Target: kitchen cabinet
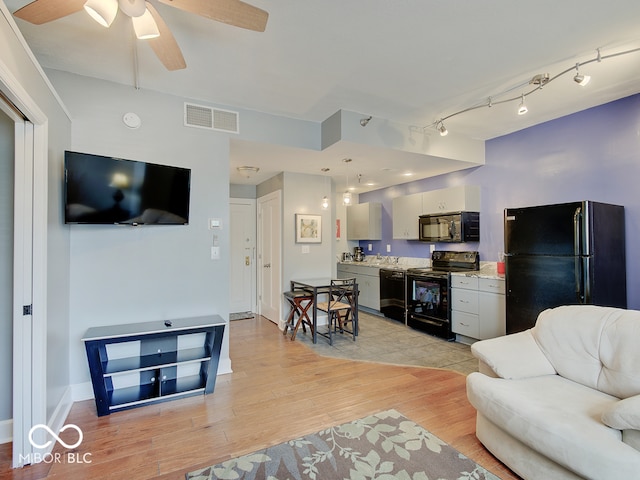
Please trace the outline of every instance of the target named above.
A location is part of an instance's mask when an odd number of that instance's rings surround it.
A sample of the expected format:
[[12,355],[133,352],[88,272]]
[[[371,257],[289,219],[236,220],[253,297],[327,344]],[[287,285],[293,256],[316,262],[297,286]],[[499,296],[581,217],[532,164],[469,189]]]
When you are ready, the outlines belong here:
[[366,265],[350,264],[338,264],[337,269],[337,275],[339,279],[348,278],[355,278],[359,289],[359,298],[358,296],[359,305],[378,311],[380,310],[380,268],[376,267],[371,267]]
[[214,390],[225,323],[218,314],[200,317],[89,328],[82,339],[85,344],[98,417],[117,411],[192,395],[212,393]]
[[418,219],[423,210],[423,202],[422,193],[415,194],[397,197],[392,200],[392,205],[393,239],[418,240],[419,236]]
[[347,207],[347,240],[381,240],[381,231],[382,207],[381,203],[373,202],[367,203],[355,204]]
[[454,187],[425,192],[422,193],[422,214],[446,213],[450,212],[469,211],[480,211],[480,187],[472,185],[465,185]]
[[505,335],[506,331],[505,296],[505,283],[503,278],[478,277],[474,276],[452,275],[451,282],[451,303],[452,331],[457,334],[458,340],[463,343],[471,343],[475,340],[487,339]]

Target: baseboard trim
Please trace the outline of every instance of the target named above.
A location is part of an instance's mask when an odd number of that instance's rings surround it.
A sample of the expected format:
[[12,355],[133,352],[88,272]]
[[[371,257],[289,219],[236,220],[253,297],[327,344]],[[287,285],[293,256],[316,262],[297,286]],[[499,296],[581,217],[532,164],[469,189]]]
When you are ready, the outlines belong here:
[[13,419],[7,419],[9,420],[0,421],[0,444],[3,444],[12,442],[13,426]]
[[61,398],[48,421],[49,427],[55,432],[59,432],[61,428],[65,425],[66,420],[74,403],[73,394],[71,386],[68,386],[65,390]]

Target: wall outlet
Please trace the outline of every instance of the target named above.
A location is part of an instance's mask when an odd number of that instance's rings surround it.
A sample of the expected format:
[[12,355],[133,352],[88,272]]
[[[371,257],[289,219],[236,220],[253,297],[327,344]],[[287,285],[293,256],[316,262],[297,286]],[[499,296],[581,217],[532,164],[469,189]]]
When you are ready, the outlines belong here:
[[388,244],[386,246],[386,252],[389,253],[391,252],[391,246],[392,245]]
[[435,244],[431,244],[430,243],[429,248],[430,253],[433,253],[435,250]]
[[372,250],[372,244],[368,244],[368,251],[371,252]]
[[302,248],[302,254],[308,254],[310,251],[310,247],[307,245],[303,245]]

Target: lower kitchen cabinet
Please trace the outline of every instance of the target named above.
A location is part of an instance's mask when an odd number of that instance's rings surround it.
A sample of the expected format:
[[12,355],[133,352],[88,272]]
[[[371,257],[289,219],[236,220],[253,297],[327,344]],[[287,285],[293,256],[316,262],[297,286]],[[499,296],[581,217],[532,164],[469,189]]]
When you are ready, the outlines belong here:
[[380,287],[379,268],[364,265],[350,264],[338,264],[337,271],[338,278],[355,278],[359,289],[359,295],[358,299],[359,305],[378,311],[380,310]]
[[506,334],[505,291],[505,283],[503,278],[490,278],[456,275],[452,275],[451,286],[451,301],[452,331],[457,334],[458,340],[464,343],[501,336]]

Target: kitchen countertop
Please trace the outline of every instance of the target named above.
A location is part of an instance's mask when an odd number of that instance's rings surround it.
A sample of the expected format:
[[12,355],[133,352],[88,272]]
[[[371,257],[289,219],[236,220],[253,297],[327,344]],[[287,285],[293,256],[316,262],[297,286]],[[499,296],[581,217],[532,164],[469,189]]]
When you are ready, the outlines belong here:
[[481,262],[480,266],[480,270],[468,272],[453,272],[452,275],[462,276],[466,276],[499,280],[505,280],[505,274],[498,274],[496,269],[497,269],[495,262]]

